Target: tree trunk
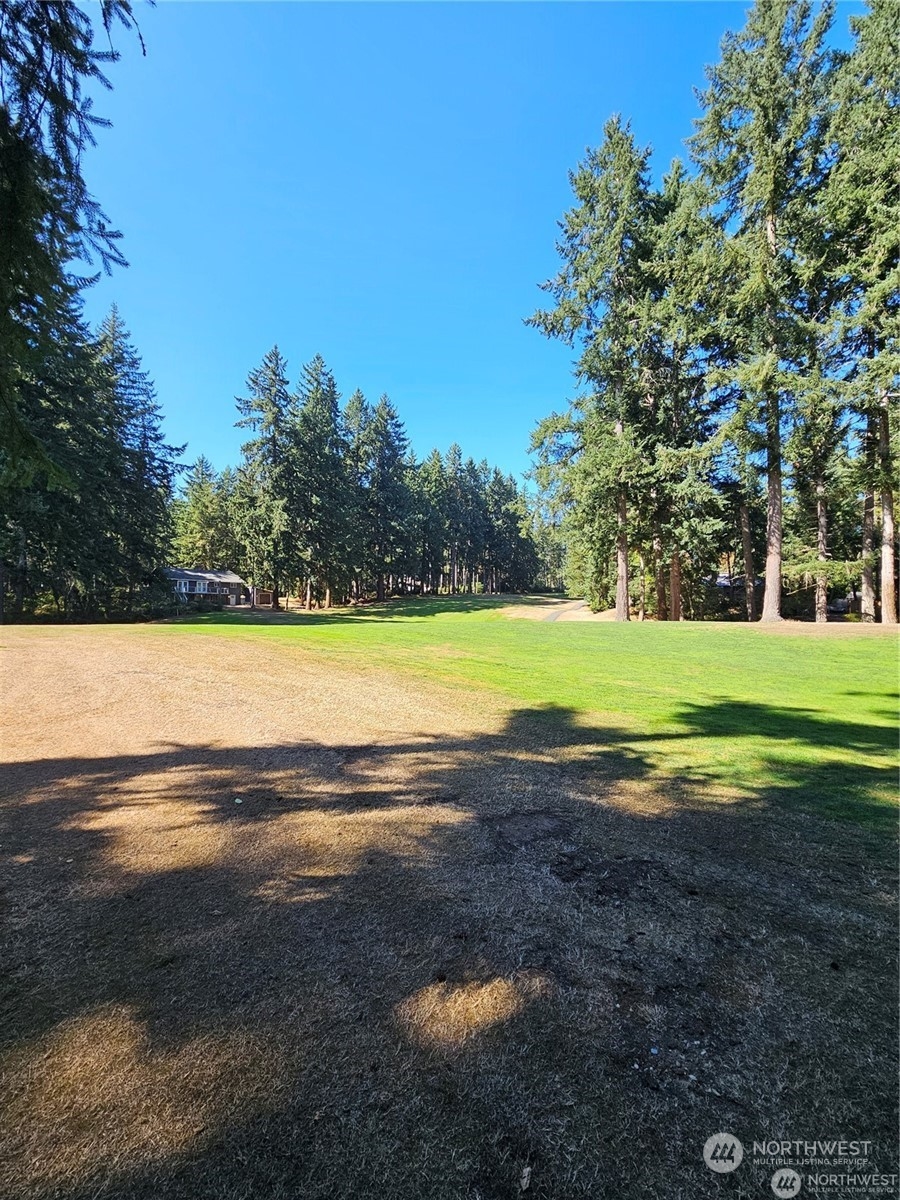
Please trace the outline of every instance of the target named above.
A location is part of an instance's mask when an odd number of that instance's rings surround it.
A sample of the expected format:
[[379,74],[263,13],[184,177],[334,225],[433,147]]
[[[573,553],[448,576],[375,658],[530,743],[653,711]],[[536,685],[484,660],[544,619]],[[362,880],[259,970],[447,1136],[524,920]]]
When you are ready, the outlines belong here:
[[879,424],[879,470],[881,482],[882,534],[881,547],[881,624],[898,624],[898,616],[895,577],[895,538],[888,405],[888,399],[885,394],[880,401]]
[[[824,481],[820,477],[816,482],[817,547],[817,557],[820,562],[825,562],[827,558],[827,511],[825,501],[825,488]],[[817,623],[827,622],[827,574],[820,573],[816,575],[815,592],[815,619]]]
[[663,621],[668,619],[665,580],[662,564],[662,547],[661,536],[656,528],[653,538],[653,558],[656,599],[657,620]]
[[861,575],[860,611],[862,622],[875,622],[876,608],[874,559],[875,536],[874,532],[875,518],[875,479],[877,472],[877,458],[879,434],[877,416],[870,412],[868,416],[865,440],[865,489],[863,503],[861,549],[863,564]]
[[863,504],[862,533],[862,554],[864,563],[861,575],[860,610],[862,622],[871,623],[875,621],[875,593],[873,560],[874,548],[874,530],[875,498],[874,491],[867,484]]
[[749,510],[748,505],[742,501],[739,508],[745,585],[745,598],[748,622],[752,622],[756,620],[755,564],[753,554]]
[[24,608],[24,600],[27,571],[27,553],[26,536],[24,528],[20,527],[20,547],[13,591],[14,597],[14,613],[21,618]]
[[781,621],[783,507],[781,448],[778,398],[774,397],[767,401],[767,516],[765,585],[761,620],[765,622]]
[[628,556],[627,513],[627,503],[625,493],[623,489],[618,495],[617,504],[617,527],[616,558],[617,572],[615,617],[617,621],[630,621],[629,604]]
[[311,577],[308,577],[306,582],[305,599],[305,607],[307,611],[312,611],[312,582]]
[[[767,470],[767,514],[765,583],[761,621],[781,621],[783,509],[781,435],[780,426],[780,406],[777,394],[769,393],[765,402]],[[768,249],[773,271],[778,250],[776,216],[771,210],[766,217],[766,232]],[[777,355],[775,335],[774,314],[768,311],[770,341],[767,346],[770,352]]]
[[670,593],[669,597],[670,609],[670,619],[674,621],[683,621],[681,585],[681,573],[680,552],[676,549],[673,553],[670,569]]
[[638,618],[642,623],[645,619],[646,599],[646,567],[643,554],[639,555],[640,571],[639,613]]

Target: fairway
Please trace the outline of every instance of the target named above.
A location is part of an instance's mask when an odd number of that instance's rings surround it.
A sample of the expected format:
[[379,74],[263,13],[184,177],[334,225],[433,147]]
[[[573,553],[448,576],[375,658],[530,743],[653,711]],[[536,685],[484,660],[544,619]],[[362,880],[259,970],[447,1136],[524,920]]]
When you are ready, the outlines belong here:
[[[22,1200],[332,1200],[337,1197],[409,1200],[655,1200],[769,1195],[770,1169],[749,1161],[753,1140],[847,1137],[871,1141],[870,1166],[896,1172],[896,638],[876,628],[554,621],[547,600],[467,597],[304,614],[216,614],[154,625],[4,628],[2,638],[5,725],[0,858],[5,902],[0,1193]],[[746,1163],[725,1179],[703,1165],[703,1143],[724,1129],[744,1141]]]

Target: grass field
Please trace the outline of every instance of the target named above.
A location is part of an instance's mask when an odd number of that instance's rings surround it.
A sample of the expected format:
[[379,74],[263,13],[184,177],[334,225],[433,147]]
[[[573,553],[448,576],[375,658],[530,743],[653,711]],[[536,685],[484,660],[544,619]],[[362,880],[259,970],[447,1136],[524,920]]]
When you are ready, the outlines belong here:
[[[346,613],[212,616],[150,626],[4,629],[4,757],[0,835],[3,977],[0,994],[0,1195],[23,1200],[505,1200],[687,1200],[720,1195],[746,1200],[768,1194],[772,1167],[750,1161],[754,1139],[868,1139],[870,1169],[897,1171],[896,640],[879,630],[572,623],[510,618],[508,599],[394,604]],[[748,1157],[732,1175],[709,1172],[700,1154],[707,1137],[723,1130],[742,1138]],[[518,616],[544,616],[539,602],[518,602]]]
[[857,636],[854,627],[830,626],[825,637],[809,626],[767,635],[759,629],[727,624],[559,625],[505,618],[506,599],[451,598],[439,601],[398,603],[327,614],[262,615],[254,626],[244,614],[213,614],[181,625],[191,635],[199,628],[241,637],[251,634],[278,644],[301,644],[339,663],[410,672],[460,689],[496,689],[525,711],[544,714],[547,724],[593,723],[606,746],[596,754],[621,758],[628,772],[687,783],[696,801],[713,792],[738,799],[791,804],[812,812],[894,829],[896,822],[897,643],[891,636]]

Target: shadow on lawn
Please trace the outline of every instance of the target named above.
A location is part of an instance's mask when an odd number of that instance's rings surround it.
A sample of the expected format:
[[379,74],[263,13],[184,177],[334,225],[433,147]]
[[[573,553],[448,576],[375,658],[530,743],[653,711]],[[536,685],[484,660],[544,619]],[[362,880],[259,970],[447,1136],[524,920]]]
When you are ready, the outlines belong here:
[[[776,781],[752,788],[762,801],[817,816],[856,821],[890,837],[897,829],[897,809],[890,799],[896,795],[896,735],[894,725],[841,721],[808,709],[779,707],[750,702],[732,701],[725,703],[681,705],[675,715],[685,732],[674,735],[674,739],[701,737],[738,743],[745,738],[766,739],[757,758]],[[847,752],[883,757],[885,766],[864,765],[847,760]],[[830,761],[811,762],[804,756],[806,750],[831,751]],[[723,779],[728,773],[727,758],[711,772]],[[748,790],[745,781],[734,779],[741,790]]]
[[[698,1154],[709,1132],[724,1126],[747,1138],[832,1130],[874,1139],[885,1171],[894,1129],[892,855],[872,829],[796,816],[789,805],[809,781],[792,776],[739,802],[713,803],[696,781],[662,779],[641,740],[613,726],[587,726],[566,709],[516,710],[498,733],[334,746],[308,742],[243,749],[181,744],[136,757],[42,760],[4,768],[1,846],[9,900],[2,1002],[4,1060],[10,1074],[0,1191],[31,1200],[214,1200],[361,1197],[493,1200],[518,1196],[528,1167],[530,1195],[548,1200],[691,1200],[716,1192]],[[884,747],[880,733],[762,705],[723,704],[684,711],[685,736],[738,737],[753,731],[802,743]]]

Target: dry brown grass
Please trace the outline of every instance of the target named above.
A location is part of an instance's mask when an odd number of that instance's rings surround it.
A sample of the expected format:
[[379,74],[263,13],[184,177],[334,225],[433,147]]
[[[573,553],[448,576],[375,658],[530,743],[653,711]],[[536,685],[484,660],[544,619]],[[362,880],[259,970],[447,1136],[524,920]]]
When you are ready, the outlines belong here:
[[17,1200],[331,1200],[335,1197],[498,1200],[523,1194],[551,1200],[690,1200],[723,1192],[748,1199],[768,1191],[768,1174],[747,1164],[733,1176],[713,1176],[699,1158],[707,1135],[726,1128],[743,1138],[857,1136],[875,1141],[874,1164],[886,1171],[895,1163],[895,891],[893,853],[869,831],[706,793],[701,806],[687,780],[654,784],[613,752],[617,731],[564,715],[509,710],[485,694],[475,699],[377,672],[326,667],[299,647],[174,635],[160,629],[17,629],[4,631],[5,759],[0,853],[4,902],[0,1195]]

